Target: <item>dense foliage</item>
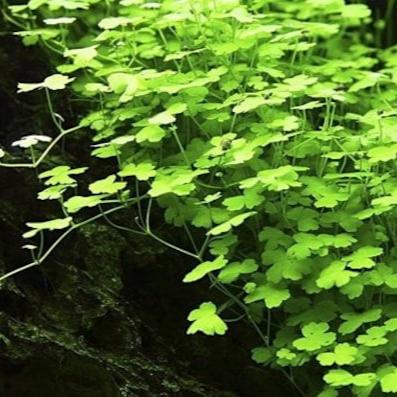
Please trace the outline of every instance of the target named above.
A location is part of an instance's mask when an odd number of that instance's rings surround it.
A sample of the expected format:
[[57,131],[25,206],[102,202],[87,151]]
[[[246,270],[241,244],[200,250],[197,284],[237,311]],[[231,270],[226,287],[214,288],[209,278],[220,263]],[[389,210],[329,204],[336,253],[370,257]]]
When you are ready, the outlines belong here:
[[[397,115],[394,108],[397,97],[397,48],[380,49],[383,22],[372,20],[369,8],[363,4],[345,4],[343,0],[249,0],[166,0],[158,3],[139,0],[31,0],[27,5],[9,6],[9,18],[22,29],[17,33],[26,45],[40,44],[51,52],[56,73],[39,82],[18,84],[20,93],[43,89],[58,134],[54,138],[36,133],[13,143],[26,150],[31,162],[17,163],[3,151],[3,166],[41,167],[38,176],[45,188],[37,194],[39,200],[54,200],[60,204],[60,218],[27,223],[26,239],[39,239],[38,247],[29,243],[34,262],[3,276],[3,280],[22,270],[42,263],[70,232],[87,223],[119,211],[130,211],[135,216],[130,225],[113,225],[123,230],[146,235],[198,262],[182,281],[192,283],[205,277],[228,298],[224,303],[204,302],[190,313],[188,333],[225,334],[228,328],[226,317],[235,312],[236,319],[245,319],[256,330],[262,345],[253,348],[252,357],[257,363],[279,367],[302,395],[329,397],[341,395],[374,396],[397,392],[397,368],[392,361],[397,349],[397,289],[396,226],[397,184],[395,162],[397,155]],[[48,160],[57,143],[73,134],[83,145],[92,144],[91,156],[97,159],[94,170],[82,162],[73,169],[61,155]],[[52,101],[55,91],[67,88],[81,113],[78,125],[66,128]],[[157,232],[151,225],[152,213],[160,208],[168,225]],[[50,230],[62,230],[56,241],[46,248],[43,235]]]

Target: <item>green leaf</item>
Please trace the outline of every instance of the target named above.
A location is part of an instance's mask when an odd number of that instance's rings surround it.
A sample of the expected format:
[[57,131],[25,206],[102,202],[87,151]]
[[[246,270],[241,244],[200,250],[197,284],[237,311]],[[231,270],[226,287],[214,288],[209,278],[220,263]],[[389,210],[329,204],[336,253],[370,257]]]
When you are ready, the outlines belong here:
[[257,213],[253,211],[245,213],[241,214],[240,214],[223,223],[211,229],[207,232],[207,235],[217,235],[228,232],[229,231],[234,227],[236,227],[244,223],[245,220],[252,216],[256,214]]
[[342,343],[335,346],[334,352],[325,353],[321,353],[317,356],[317,360],[319,361],[321,365],[326,366],[330,366],[335,364],[340,365],[347,365],[352,363],[355,361],[358,351],[358,349],[348,343]]
[[342,369],[337,369],[335,370],[330,370],[324,377],[325,382],[335,387],[346,386],[350,385],[354,383],[354,375],[347,371]]
[[29,148],[39,143],[40,142],[49,142],[53,139],[49,137],[44,135],[27,135],[29,136],[24,136],[18,140],[13,142],[12,145],[13,146],[24,148],[24,149]]
[[159,142],[166,136],[166,132],[164,129],[157,125],[150,125],[146,127],[145,127],[138,132],[136,136],[136,139],[138,143],[140,143],[146,141],[153,143]]
[[367,5],[363,4],[348,4],[350,5],[345,5],[342,9],[342,17],[345,18],[355,18],[360,19],[369,17],[371,15],[371,11]]
[[196,281],[202,278],[209,273],[222,268],[227,264],[227,260],[222,256],[218,256],[215,260],[211,261],[208,261],[204,262],[197,266],[184,277],[183,282],[189,283],[190,282]]
[[194,310],[189,314],[188,319],[189,321],[193,322],[188,329],[187,334],[194,334],[200,331],[207,335],[224,335],[228,328],[226,323],[217,315],[217,309],[215,305],[211,302],[206,302],[201,304],[199,308]]
[[366,334],[362,335],[359,335],[356,339],[357,343],[366,346],[370,347],[374,347],[382,345],[388,343],[388,339],[383,337],[387,334],[387,329],[384,327],[375,326],[368,329],[367,328]]
[[167,108],[167,112],[172,115],[182,113],[186,111],[187,107],[188,106],[184,103],[178,102],[179,103],[174,103],[170,106]]
[[396,331],[397,329],[397,318],[393,318],[388,320],[387,320],[384,325],[384,327],[387,331],[392,332]]
[[324,389],[317,397],[338,397],[338,391],[332,388],[328,388],[328,387]]
[[372,163],[385,162],[396,159],[397,155],[397,145],[393,145],[389,146],[380,146],[372,149],[368,151],[368,156],[370,159],[368,160]]
[[383,249],[380,247],[369,246],[365,246],[360,248],[351,255],[343,258],[343,260],[347,262],[348,266],[353,269],[369,269],[375,266],[376,264],[371,258],[381,255],[383,253]]
[[316,283],[319,288],[326,289],[330,289],[335,286],[337,287],[341,287],[349,283],[352,277],[354,277],[358,274],[352,271],[346,270],[346,265],[341,261],[334,261],[324,269],[321,271]]
[[291,295],[288,289],[269,283],[265,285],[261,285],[257,287],[251,292],[244,299],[246,303],[252,303],[260,300],[264,300],[266,307],[270,309],[278,307],[285,301],[289,299]]
[[350,334],[354,332],[359,328],[365,323],[377,321],[381,317],[382,311],[381,309],[372,309],[361,313],[353,313],[355,312],[347,313],[343,313],[341,316],[342,319],[345,320],[339,327],[338,332],[344,335]]
[[[87,65],[90,61],[96,57],[98,53],[96,49],[99,45],[94,45],[92,46],[83,48],[73,49],[68,50],[64,52],[64,56],[67,57],[71,57],[76,65],[83,65],[81,66]],[[96,83],[92,83],[90,84],[94,84]],[[100,85],[102,84],[98,84],[96,85]]]
[[279,191],[289,189],[290,187],[294,187],[301,186],[301,184],[298,180],[299,175],[292,166],[288,165],[289,166],[283,166],[276,169],[271,169],[258,172],[258,177],[261,183],[271,191]]
[[121,103],[127,102],[134,98],[135,95],[139,88],[140,84],[140,80],[137,76],[133,74],[123,73],[113,73],[107,77],[108,84],[113,92],[117,94],[121,94],[120,99],[119,99]]
[[303,337],[295,340],[292,345],[299,350],[307,351],[311,352],[332,344],[336,339],[336,334],[333,332],[327,332],[329,329],[329,325],[323,322],[319,323],[311,322],[303,327],[302,330]]
[[116,176],[114,175],[109,175],[109,176],[105,178],[92,183],[89,186],[89,190],[94,194],[99,194],[104,193],[113,194],[126,187],[126,182],[116,182]]
[[68,84],[74,80],[74,78],[70,78],[70,77],[59,74],[55,74],[48,77],[43,81],[42,86],[51,90],[60,90],[65,88],[67,84]]
[[158,197],[169,193],[173,193],[179,196],[184,196],[189,194],[197,187],[191,182],[200,175],[205,174],[209,171],[205,170],[195,170],[193,171],[189,168],[179,167],[171,173],[167,173],[157,172],[156,177],[152,184],[151,183],[151,188],[148,193],[149,193],[151,197]]
[[176,121],[176,119],[174,115],[168,111],[164,111],[148,119],[149,123],[149,124],[156,125],[163,125],[170,124]]
[[381,378],[380,381],[381,388],[384,393],[396,393],[397,391],[397,368],[395,367],[390,371],[392,372],[388,373]]
[[145,181],[156,175],[155,167],[150,163],[143,162],[138,164],[137,165],[132,163],[126,165],[118,174],[121,177],[125,177],[134,176],[139,180]]
[[101,20],[98,25],[101,29],[110,30],[114,29],[120,26],[125,26],[130,23],[132,22],[131,18],[123,17],[109,17]]
[[285,361],[290,362],[295,359],[297,358],[297,354],[286,348],[281,348],[283,349],[278,350],[276,354],[277,358],[282,360]]
[[68,218],[49,220],[51,221],[37,222],[29,222],[28,221],[27,226],[33,229],[23,234],[24,239],[25,238],[30,238],[36,235],[39,231],[44,230],[58,230],[66,228],[70,225],[72,221],[72,217],[66,217]]
[[241,210],[245,208],[252,209],[258,205],[259,205],[264,201],[264,197],[260,194],[256,188],[252,188],[250,189],[245,189],[244,193],[243,195],[226,198],[223,202],[223,205],[225,205],[229,211],[237,211]]
[[77,212],[81,209],[87,207],[91,208],[101,203],[102,198],[106,196],[103,195],[100,195],[96,196],[74,196],[70,198],[66,201],[64,202],[64,206],[69,213],[73,213]]
[[46,78],[43,82],[39,83],[18,83],[18,93],[24,92],[28,92],[39,88],[46,88],[52,90],[60,90],[65,88],[68,83],[73,82],[75,78],[71,78],[67,76],[60,74],[55,74]]
[[225,255],[230,251],[232,246],[237,243],[237,238],[234,234],[230,233],[222,237],[212,241],[209,244],[210,249],[210,253],[213,255]]
[[239,104],[237,105],[233,108],[233,112],[237,114],[242,113],[246,113],[255,109],[266,103],[266,99],[263,97],[248,97],[243,101]]
[[259,364],[264,364],[270,362],[273,357],[273,355],[270,349],[266,347],[259,347],[252,349],[252,352],[251,356],[254,361]]
[[219,281],[223,283],[231,283],[237,279],[240,275],[245,274],[253,273],[258,269],[258,265],[256,263],[253,259],[246,259],[241,262],[235,262],[231,263],[222,269],[218,276]]
[[362,74],[357,82],[350,87],[348,91],[351,92],[357,92],[363,89],[364,89],[375,86],[378,82],[382,76],[380,73],[373,72],[369,72],[365,71],[366,72],[362,72]]
[[369,386],[376,378],[376,374],[372,373],[365,373],[354,375],[347,371],[342,369],[333,369],[328,372],[324,377],[325,382],[332,386],[337,387],[353,385],[361,387]]
[[75,184],[76,180],[70,176],[72,175],[76,175],[84,173],[88,169],[87,167],[83,167],[72,169],[68,166],[58,166],[49,170],[41,173],[39,176],[40,179],[46,179],[45,185],[71,185]]
[[62,198],[63,193],[65,192],[68,186],[68,185],[55,185],[47,188],[38,193],[38,199],[43,200],[54,200]]

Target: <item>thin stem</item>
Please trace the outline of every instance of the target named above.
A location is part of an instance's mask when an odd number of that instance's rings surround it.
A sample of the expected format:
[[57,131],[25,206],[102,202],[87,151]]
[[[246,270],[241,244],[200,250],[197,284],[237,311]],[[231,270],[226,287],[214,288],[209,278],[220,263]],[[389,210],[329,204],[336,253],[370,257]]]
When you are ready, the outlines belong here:
[[191,167],[191,163],[187,156],[183,146],[180,140],[175,127],[171,128],[172,133],[182,154],[186,163],[189,168]]
[[166,246],[184,254],[188,256],[192,257],[197,260],[201,261],[201,258],[197,255],[182,248],[176,246],[162,239],[156,235],[151,232],[152,231],[147,231],[147,235],[148,235],[161,243]]
[[85,128],[81,126],[76,126],[69,129],[63,130],[61,134],[60,134],[51,142],[40,156],[35,162],[31,163],[0,163],[0,167],[13,168],[37,168],[43,161],[49,153],[60,140],[67,135],[80,129]]
[[62,134],[63,130],[62,126],[57,119],[56,114],[54,111],[50,94],[48,88],[45,88],[46,97],[49,111],[53,122],[56,127],[57,127]]
[[115,207],[96,215],[72,226],[61,235],[48,249],[44,254],[44,255],[35,261],[9,272],[0,277],[0,282],[12,276],[30,268],[42,264],[60,243],[73,231],[79,228],[104,216],[125,208],[126,208],[125,204]]

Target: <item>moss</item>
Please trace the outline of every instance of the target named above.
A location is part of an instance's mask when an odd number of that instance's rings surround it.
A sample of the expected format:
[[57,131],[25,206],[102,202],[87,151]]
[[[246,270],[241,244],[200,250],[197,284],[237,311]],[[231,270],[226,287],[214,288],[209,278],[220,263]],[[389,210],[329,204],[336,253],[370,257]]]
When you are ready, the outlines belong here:
[[[29,303],[29,309],[22,320],[20,313],[5,314],[1,315],[1,321],[13,343],[9,345],[3,345],[2,350],[11,363],[38,361],[42,370],[45,366],[40,360],[57,360],[63,362],[73,356],[68,365],[69,378],[65,378],[65,368],[47,373],[50,378],[48,383],[30,384],[34,380],[27,376],[27,384],[34,390],[45,387],[50,394],[63,396],[52,379],[56,372],[63,389],[69,390],[65,396],[74,397],[73,384],[79,384],[81,373],[86,372],[86,362],[99,373],[104,372],[97,381],[96,389],[79,389],[80,396],[128,396],[165,395],[197,396],[212,395],[209,388],[186,376],[177,374],[175,363],[160,362],[146,356],[143,350],[141,334],[144,327],[137,313],[130,304],[122,298],[123,283],[120,262],[120,254],[126,247],[126,241],[113,229],[105,225],[91,225],[85,228],[68,244],[68,248],[57,255],[57,262],[45,264],[45,276],[49,281],[49,289],[44,292],[28,284],[24,286],[24,297]],[[117,379],[117,387],[106,386],[102,383],[110,377]],[[159,351],[166,349],[161,341],[154,338],[153,342]],[[23,389],[10,385],[13,394],[23,396]],[[25,372],[14,378],[20,380]],[[149,331],[156,335],[156,331]]]

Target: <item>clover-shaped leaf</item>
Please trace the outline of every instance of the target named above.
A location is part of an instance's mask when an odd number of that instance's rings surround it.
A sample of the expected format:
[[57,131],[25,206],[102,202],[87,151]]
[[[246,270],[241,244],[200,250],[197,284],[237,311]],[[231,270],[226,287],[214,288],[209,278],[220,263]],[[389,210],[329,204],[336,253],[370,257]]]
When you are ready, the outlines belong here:
[[183,281],[186,282],[192,282],[200,279],[209,273],[215,270],[221,269],[222,268],[227,264],[227,260],[222,256],[218,256],[215,260],[211,261],[208,261],[204,262],[197,266],[184,277]]
[[172,115],[182,113],[186,111],[187,109],[187,103],[177,102],[172,104],[168,107],[167,108],[167,112]]
[[360,344],[370,347],[374,347],[382,345],[388,343],[388,339],[384,337],[387,333],[387,329],[384,327],[379,326],[375,326],[368,329],[364,335],[359,335],[356,339],[357,343]]
[[296,233],[293,237],[296,242],[297,243],[288,248],[287,254],[292,257],[299,259],[303,259],[310,256],[312,252],[318,250],[323,247],[324,243],[317,235],[306,233]]
[[255,211],[247,212],[247,213],[240,214],[221,224],[211,229],[207,232],[207,235],[217,235],[228,232],[229,231],[234,227],[236,227],[242,224],[247,219],[257,213]]
[[360,19],[369,17],[371,15],[371,11],[367,5],[363,4],[348,4],[350,5],[345,5],[342,9],[342,17],[345,18],[349,18]]
[[335,332],[327,332],[329,329],[329,325],[323,322],[319,323],[311,322],[303,327],[302,331],[303,337],[298,339],[293,342],[293,346],[299,350],[308,351],[314,351],[331,344],[335,341],[336,337]]
[[210,251],[211,254],[216,255],[225,255],[230,251],[232,246],[238,241],[237,237],[232,232],[221,237],[214,240],[209,243]]
[[262,96],[259,96],[255,97],[249,97],[245,99],[240,103],[233,108],[233,112],[237,114],[242,113],[246,113],[255,109],[262,105],[266,104],[266,99]]
[[187,331],[188,334],[194,334],[200,331],[207,335],[224,335],[228,328],[226,323],[218,316],[216,306],[211,302],[206,302],[201,304],[199,308],[192,311],[188,316],[188,320],[193,322],[190,326]]
[[354,382],[354,375],[349,372],[345,370],[339,369],[335,370],[332,370],[327,373],[324,377],[325,382],[335,387],[343,386],[347,386],[353,384]]
[[257,347],[253,349],[252,348],[251,356],[254,361],[259,364],[264,364],[269,362],[273,357],[272,351],[269,348],[265,347]]
[[342,369],[333,369],[328,372],[324,377],[325,382],[332,386],[337,387],[353,385],[361,387],[369,386],[376,378],[376,374],[372,373],[365,373],[354,375],[347,371]]
[[37,89],[46,88],[52,90],[60,90],[65,88],[67,84],[75,80],[75,78],[71,78],[67,76],[60,74],[54,74],[44,79],[44,81],[40,83],[18,83],[18,93],[24,92],[28,92]]
[[351,279],[357,275],[357,273],[346,269],[346,265],[341,261],[334,261],[321,271],[317,280],[316,279],[316,283],[319,288],[326,289],[330,289],[335,286],[337,287],[341,287],[349,283]]
[[125,183],[127,182],[116,182],[116,176],[114,175],[109,175],[109,176],[103,179],[95,181],[89,185],[89,189],[92,193],[97,194],[105,193],[112,194],[116,193],[120,190],[125,188],[127,184]]
[[55,219],[53,220],[41,222],[29,222],[28,221],[27,226],[33,229],[23,234],[24,239],[25,238],[29,238],[33,237],[39,232],[43,230],[58,230],[63,229],[67,227],[71,224],[72,220],[71,216],[65,218]]
[[126,165],[118,174],[119,176],[124,177],[134,176],[139,180],[145,181],[156,175],[155,167],[150,163],[146,162],[142,162],[142,163],[135,164],[131,163]]
[[289,166],[283,166],[276,169],[265,170],[258,173],[258,177],[261,183],[269,189],[269,190],[278,191],[289,189],[291,187],[301,186],[301,183],[297,181],[299,176],[294,167],[287,165]]
[[68,84],[76,79],[74,78],[70,78],[70,77],[59,74],[55,74],[45,78],[45,79],[42,84],[42,88],[47,88],[51,90],[60,90],[65,88],[67,84]]
[[306,299],[297,301],[298,300],[294,299],[287,303],[286,311],[293,313],[297,313],[288,318],[287,323],[289,325],[305,324],[313,321],[328,322],[335,319],[337,316],[338,306],[333,302],[327,299],[316,303],[312,302],[308,302]]
[[[98,53],[97,49],[98,45],[94,45],[92,46],[83,48],[71,49],[64,52],[64,56],[72,58],[74,62],[74,64],[84,66],[87,64],[96,57]],[[101,91],[101,87],[97,87],[98,90]],[[100,84],[98,83],[88,83],[91,84]],[[102,91],[106,93],[106,90]]]
[[321,353],[317,356],[317,360],[319,361],[321,365],[326,366],[330,366],[335,364],[340,365],[347,365],[352,363],[355,361],[358,351],[358,349],[348,343],[343,343],[336,345],[333,352]]
[[347,313],[343,313],[341,316],[342,319],[345,320],[339,327],[338,332],[342,334],[342,335],[346,335],[354,332],[361,326],[365,323],[374,322],[380,319],[382,313],[382,309],[371,309],[361,313],[353,313],[355,312]]
[[28,148],[33,146],[39,143],[40,142],[49,142],[53,139],[51,137],[43,135],[30,135],[22,137],[18,140],[13,142],[11,146],[17,146],[23,148]]
[[107,79],[110,89],[116,94],[121,94],[119,99],[121,103],[127,102],[131,100],[135,95],[139,88],[140,84],[140,80],[138,76],[134,74],[124,73],[120,72],[116,72],[108,76]]
[[278,350],[276,354],[277,358],[282,360],[285,361],[289,362],[297,358],[297,354],[292,351],[291,350],[286,348],[281,348],[283,349]]
[[263,300],[268,309],[279,307],[282,303],[290,298],[290,293],[289,289],[281,286],[276,285],[272,283],[268,283],[265,285],[261,285],[254,287],[244,299],[246,303],[252,303],[258,301]]
[[396,393],[397,391],[397,368],[395,367],[391,367],[387,369],[387,373],[381,377],[380,382],[381,388],[384,393]]
[[64,193],[70,185],[53,185],[43,190],[38,193],[38,199],[43,200],[53,200],[60,199]]
[[148,119],[150,125],[151,124],[155,126],[162,125],[170,124],[176,121],[176,119],[174,115],[168,111],[166,110]]
[[383,253],[383,249],[380,247],[368,246],[361,247],[351,255],[342,259],[347,262],[349,267],[353,269],[368,269],[374,267],[376,264],[371,258],[381,255]]
[[39,179],[46,179],[45,185],[71,185],[75,184],[76,180],[70,176],[72,175],[76,175],[84,173],[87,169],[87,167],[83,167],[72,169],[68,166],[58,166],[46,171],[39,174]]
[[298,230],[304,232],[315,230],[319,228],[318,218],[319,214],[315,211],[311,209],[302,207],[295,207],[287,213],[288,220],[289,218],[297,222]]
[[106,196],[104,195],[95,195],[93,196],[74,196],[70,198],[64,202],[64,205],[66,209],[69,213],[74,213],[79,211],[80,209],[88,207],[89,208],[93,207],[101,203],[102,198]]
[[391,160],[394,160],[397,156],[397,145],[392,145],[390,146],[380,146],[372,149],[368,151],[369,160],[371,163],[384,162]]
[[101,20],[98,25],[101,29],[107,30],[111,30],[121,26],[125,26],[133,21],[132,20],[131,18],[123,17],[108,17]]
[[385,322],[383,327],[389,332],[392,332],[397,331],[397,318],[391,318]]
[[227,198],[223,201],[223,205],[225,205],[229,211],[237,211],[241,210],[245,208],[252,209],[263,202],[264,198],[259,192],[257,188],[253,188],[249,189],[245,189],[244,194]]
[[236,280],[242,274],[247,274],[255,272],[259,267],[253,259],[246,259],[241,262],[235,262],[231,263],[222,269],[218,276],[219,281],[223,283],[230,283]]
[[197,177],[208,172],[207,170],[192,170],[189,168],[179,167],[176,169],[172,169],[172,172],[165,171],[156,173],[156,177],[152,183],[149,192],[150,196],[154,197],[158,197],[169,193],[173,193],[179,196],[183,196],[187,195],[193,191],[196,187],[192,181]]
[[136,138],[137,142],[139,143],[147,141],[152,143],[159,142],[166,136],[166,132],[164,129],[157,125],[150,125],[143,128],[137,133]]

